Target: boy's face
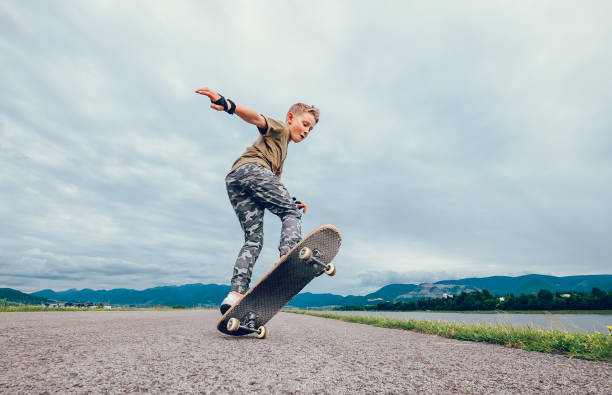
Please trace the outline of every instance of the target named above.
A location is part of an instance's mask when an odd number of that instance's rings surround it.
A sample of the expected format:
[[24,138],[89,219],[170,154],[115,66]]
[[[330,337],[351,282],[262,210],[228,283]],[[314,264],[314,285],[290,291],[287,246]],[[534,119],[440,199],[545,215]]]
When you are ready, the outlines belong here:
[[297,114],[290,113],[287,114],[287,122],[290,133],[291,141],[298,143],[306,139],[313,128],[315,124],[315,118],[311,113],[305,112]]

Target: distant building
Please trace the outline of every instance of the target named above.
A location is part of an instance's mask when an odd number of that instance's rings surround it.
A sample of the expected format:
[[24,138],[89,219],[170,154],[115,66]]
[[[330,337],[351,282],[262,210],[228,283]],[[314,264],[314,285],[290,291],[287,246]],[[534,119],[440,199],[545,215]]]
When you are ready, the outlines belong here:
[[571,298],[571,294],[567,293],[563,294],[561,294],[560,297],[565,298]]

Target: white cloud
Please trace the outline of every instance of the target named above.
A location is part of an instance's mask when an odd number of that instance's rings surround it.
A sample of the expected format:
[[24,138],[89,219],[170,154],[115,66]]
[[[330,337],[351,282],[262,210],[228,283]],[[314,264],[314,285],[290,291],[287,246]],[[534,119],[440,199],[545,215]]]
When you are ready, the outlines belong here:
[[[612,176],[610,118],[606,107],[612,98],[612,56],[602,49],[610,46],[612,31],[606,18],[612,7],[606,1],[577,6],[570,2],[541,2],[534,5],[482,2],[455,3],[283,2],[202,3],[197,1],[165,2],[31,2],[7,1],[0,4],[0,66],[5,77],[0,97],[0,283],[20,289],[131,286],[143,288],[163,283],[227,282],[243,236],[223,190],[223,179],[232,162],[257,135],[255,129],[226,114],[209,111],[206,100],[192,91],[205,85],[273,117],[282,119],[289,105],[300,100],[321,108],[321,121],[307,141],[290,147],[283,180],[293,194],[310,204],[304,223],[305,233],[324,223],[335,223],[345,236],[336,279],[318,279],[309,290],[359,293],[395,277],[404,281],[434,281],[449,277],[537,272],[557,275],[605,272],[608,267],[612,188],[607,181]],[[266,245],[254,273],[257,279],[277,260],[278,219],[266,216]]]

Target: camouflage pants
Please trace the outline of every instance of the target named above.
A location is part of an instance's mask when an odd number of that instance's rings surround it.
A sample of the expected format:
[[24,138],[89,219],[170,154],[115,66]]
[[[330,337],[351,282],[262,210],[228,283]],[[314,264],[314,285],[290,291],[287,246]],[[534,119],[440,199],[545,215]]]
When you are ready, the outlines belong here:
[[248,163],[241,166],[226,176],[226,185],[229,199],[243,229],[245,241],[236,261],[231,282],[232,290],[243,293],[248,289],[254,265],[263,246],[263,228],[264,210],[267,209],[281,219],[282,226],[279,249],[280,255],[284,255],[296,244],[301,240],[301,213],[297,208],[289,193],[277,177],[268,169],[258,163]]

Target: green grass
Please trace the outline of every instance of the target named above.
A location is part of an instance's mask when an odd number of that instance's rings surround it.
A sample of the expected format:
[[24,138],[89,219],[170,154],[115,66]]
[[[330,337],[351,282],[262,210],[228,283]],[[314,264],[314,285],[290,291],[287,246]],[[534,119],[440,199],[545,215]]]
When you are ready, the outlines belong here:
[[59,311],[153,311],[189,310],[194,309],[217,309],[217,307],[193,307],[193,308],[180,305],[176,305],[171,307],[165,306],[141,307],[114,307],[110,309],[94,307],[93,308],[81,307],[48,307],[28,305],[16,306],[6,306],[0,305],[0,312],[36,312]]
[[28,305],[22,306],[0,306],[0,312],[34,312],[57,311],[106,311],[129,310],[140,310],[135,308],[115,308],[111,310],[109,309],[101,308],[93,307],[95,308],[75,307],[54,307],[32,306]]
[[553,331],[534,328],[525,328],[506,326],[495,326],[480,324],[466,324],[436,321],[408,319],[382,318],[367,316],[351,316],[338,314],[303,311],[292,311],[290,313],[303,314],[386,328],[403,329],[455,339],[491,343],[532,351],[552,353],[559,353],[570,357],[590,360],[612,362],[612,335],[597,333],[588,334],[581,334],[559,331]]
[[612,310],[464,310],[415,310],[410,312],[444,313],[475,314],[591,314],[608,315],[612,314]]
[[[381,311],[396,312],[418,312],[437,313],[478,314],[587,314],[610,315],[612,314],[612,310],[383,310],[379,309],[369,310],[360,310],[358,309],[353,311],[368,312],[373,312],[373,313]],[[320,307],[322,308],[310,308],[309,311],[352,311],[350,310],[344,310],[340,308]],[[293,310],[301,310],[298,308],[293,308]]]
[[518,314],[591,314],[608,315],[612,314],[612,310],[498,310],[492,312],[495,313]]

